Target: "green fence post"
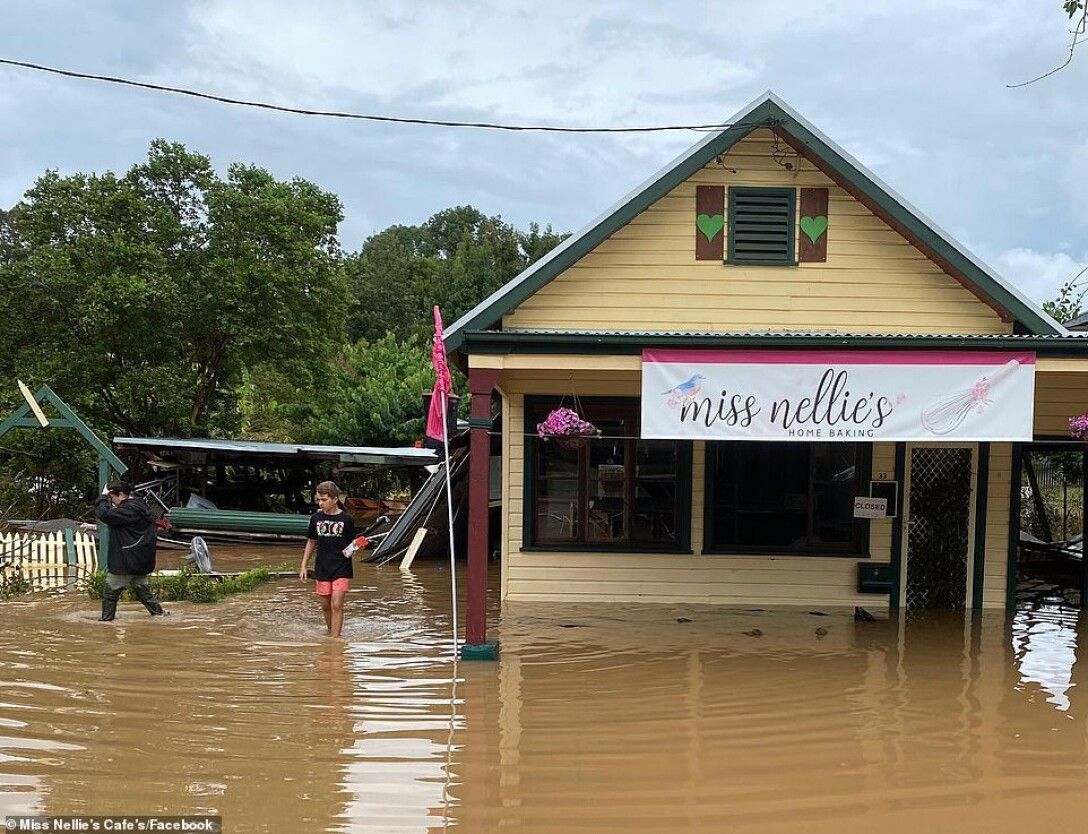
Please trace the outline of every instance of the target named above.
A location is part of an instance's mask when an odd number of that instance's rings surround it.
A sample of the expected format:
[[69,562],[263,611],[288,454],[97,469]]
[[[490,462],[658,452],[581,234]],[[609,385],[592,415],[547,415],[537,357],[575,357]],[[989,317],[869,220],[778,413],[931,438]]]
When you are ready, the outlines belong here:
[[67,528],[63,531],[66,551],[67,574],[66,579],[68,585],[74,585],[78,579],[76,567],[77,567],[77,560],[74,537],[74,532],[71,528]]
[[[108,526],[104,523],[98,522],[98,569],[107,569],[107,558],[110,532]],[[109,465],[108,461],[100,457],[99,462],[99,488],[100,492],[109,483]]]

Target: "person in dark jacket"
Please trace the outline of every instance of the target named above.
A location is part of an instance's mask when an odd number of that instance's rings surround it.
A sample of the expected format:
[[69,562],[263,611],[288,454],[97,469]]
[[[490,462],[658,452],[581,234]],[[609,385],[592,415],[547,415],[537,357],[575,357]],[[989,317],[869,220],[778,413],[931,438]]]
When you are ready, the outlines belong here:
[[155,568],[157,533],[153,518],[147,504],[134,494],[134,487],[126,481],[115,481],[105,487],[95,506],[96,516],[110,528],[109,548],[107,556],[108,571],[103,595],[101,621],[114,621],[118,600],[127,586],[153,616],[162,616],[167,614],[150,589],[147,577]]

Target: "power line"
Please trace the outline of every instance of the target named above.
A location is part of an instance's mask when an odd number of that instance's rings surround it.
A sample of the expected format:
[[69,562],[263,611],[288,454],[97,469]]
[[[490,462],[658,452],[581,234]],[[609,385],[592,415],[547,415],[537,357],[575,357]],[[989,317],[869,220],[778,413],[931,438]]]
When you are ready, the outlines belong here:
[[[308,109],[229,97],[185,88],[138,81],[126,78],[73,71],[26,62],[0,58],[0,64],[72,78],[96,81],[191,97],[226,104],[262,109],[291,114],[398,124],[511,131],[535,131],[540,132],[601,134],[616,133],[644,133],[686,130],[714,130],[740,126],[745,123],[729,123],[686,125],[667,125],[632,127],[567,127],[547,125],[523,125],[414,118],[383,115]],[[744,126],[762,126],[754,124]]]

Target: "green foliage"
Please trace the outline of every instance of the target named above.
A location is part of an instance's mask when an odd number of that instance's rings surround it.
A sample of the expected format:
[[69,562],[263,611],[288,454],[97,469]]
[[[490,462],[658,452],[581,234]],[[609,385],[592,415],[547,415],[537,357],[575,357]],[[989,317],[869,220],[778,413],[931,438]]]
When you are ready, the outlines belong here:
[[428,338],[432,330],[432,306],[440,305],[445,322],[452,322],[556,246],[567,237],[533,224],[523,233],[498,217],[488,217],[472,206],[461,206],[438,212],[420,226],[393,226],[367,239],[358,255],[347,264],[349,279],[359,305],[348,329],[352,338],[374,342],[392,331],[400,341],[413,337]]
[[234,394],[244,369],[270,364],[295,376],[297,385],[308,385],[324,369],[322,360],[340,341],[350,301],[335,229],[342,215],[338,198],[301,179],[281,183],[263,169],[232,164],[224,181],[215,174],[207,158],[159,139],[151,144],[147,160],[122,176],[45,173],[0,223],[0,314],[7,325],[0,334],[0,376],[46,381],[104,433],[193,435],[237,428],[238,418]]
[[[14,207],[0,216],[0,419],[21,402],[12,382],[49,383],[102,438],[120,435],[241,437],[263,440],[389,445],[410,443],[422,435],[421,393],[431,389],[430,343],[433,305],[440,305],[448,325],[565,238],[533,223],[525,233],[468,205],[445,209],[418,226],[393,226],[367,239],[358,255],[344,258],[336,234],[342,215],[339,198],[302,179],[280,180],[261,168],[234,163],[220,176],[207,158],[178,144],[156,139],[144,160],[122,174],[43,173]],[[19,429],[0,441],[0,514],[14,517],[87,516],[96,493],[95,456],[75,433]],[[464,380],[455,373],[455,386],[464,394]]]
[[1063,0],[1063,9],[1071,20],[1078,12],[1083,12],[1085,7],[1084,0]]
[[[199,603],[215,602],[227,596],[252,591],[262,584],[276,578],[272,570],[266,567],[258,567],[246,571],[236,576],[218,579],[202,574],[197,574],[186,571],[171,575],[153,575],[149,577],[149,585],[160,601],[187,601]],[[87,595],[94,600],[101,600],[105,588],[106,570],[97,570],[89,578],[87,584]],[[121,598],[126,601],[136,601],[127,589]]]
[[[24,430],[11,432],[0,441],[0,462],[0,518],[43,518],[64,516],[78,518],[89,517],[91,501],[97,492],[95,477],[97,455],[77,433],[69,430],[55,431]],[[11,401],[9,406],[0,404],[0,419],[17,405]]]
[[207,575],[190,575],[186,587],[186,599],[193,602],[202,603],[208,603],[216,601],[217,595],[215,591],[214,583]]
[[431,390],[434,379],[429,345],[420,336],[412,336],[401,342],[390,332],[372,343],[362,340],[348,350],[336,368],[335,381],[313,415],[312,429],[314,442],[354,445],[409,445],[422,435],[424,422],[421,395]]
[[1055,299],[1042,303],[1043,310],[1060,323],[1068,322],[1080,315],[1086,293],[1088,293],[1088,287],[1078,284],[1079,273],[1076,278],[1070,280],[1059,289],[1058,295]]
[[0,600],[19,595],[30,593],[33,589],[31,581],[23,574],[19,565],[14,564],[0,566]]

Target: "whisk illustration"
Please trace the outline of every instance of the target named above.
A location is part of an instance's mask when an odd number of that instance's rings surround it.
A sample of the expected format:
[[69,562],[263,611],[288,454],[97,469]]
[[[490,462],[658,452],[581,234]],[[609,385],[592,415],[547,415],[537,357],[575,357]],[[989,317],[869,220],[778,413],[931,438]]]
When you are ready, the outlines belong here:
[[984,413],[987,406],[991,405],[990,392],[999,381],[1007,377],[1019,367],[1019,362],[1014,359],[1007,362],[990,376],[979,379],[971,388],[935,402],[921,414],[922,425],[934,435],[945,435],[955,431],[972,411],[979,414]]

